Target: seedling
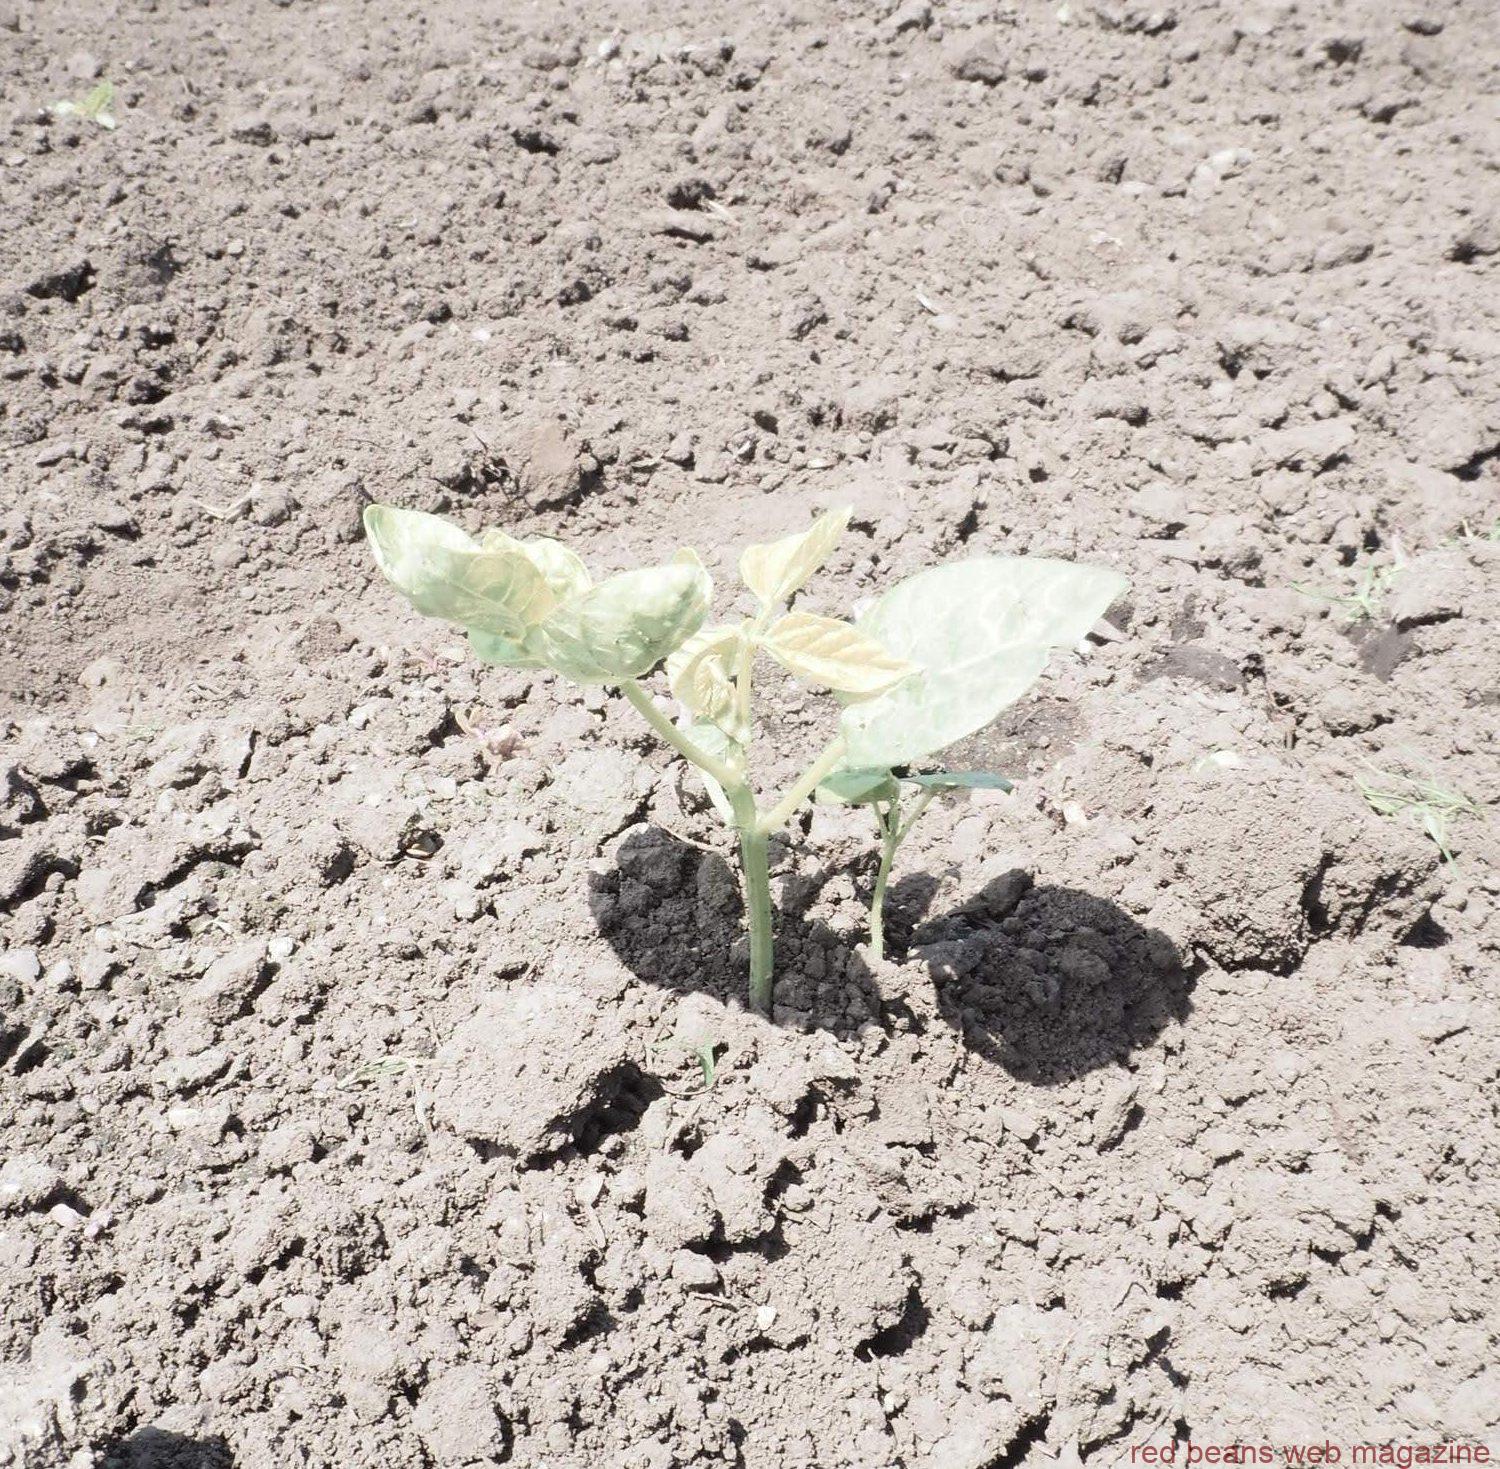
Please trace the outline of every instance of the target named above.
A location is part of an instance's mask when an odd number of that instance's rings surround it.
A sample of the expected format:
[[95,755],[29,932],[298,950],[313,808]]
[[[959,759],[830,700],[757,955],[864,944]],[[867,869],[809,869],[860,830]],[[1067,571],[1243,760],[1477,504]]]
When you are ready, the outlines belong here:
[[1500,519],[1496,520],[1487,527],[1474,528],[1466,518],[1461,524],[1458,534],[1454,539],[1458,541],[1476,542],[1477,541],[1500,542]]
[[107,80],[99,83],[84,98],[77,102],[65,100],[53,104],[52,112],[59,117],[78,117],[108,130],[115,130],[116,120],[112,111],[115,93],[114,85]]
[[[418,611],[465,627],[472,650],[484,661],[508,667],[550,670],[577,682],[618,688],[658,736],[697,769],[711,802],[739,840],[749,938],[749,997],[755,1010],[770,1013],[773,952],[768,843],[817,791],[826,799],[874,806],[883,841],[872,914],[872,942],[879,947],[881,902],[895,852],[934,792],[969,785],[1004,784],[999,777],[921,770],[934,754],[984,726],[1033,686],[1054,650],[1077,644],[1127,586],[1117,572],[1042,558],[985,557],[921,571],[893,587],[851,622],[788,607],[836,546],[848,522],[849,508],[826,511],[805,531],[745,549],[738,567],[757,609],[739,621],[708,624],[713,585],[697,553],[684,549],[665,563],[620,574],[595,584],[574,552],[547,537],[520,541],[495,528],[475,539],[443,518],[385,505],[365,509],[364,522],[377,565]],[[799,680],[828,689],[842,708],[837,731],[803,772],[782,793],[759,799],[750,778],[755,667],[766,654]],[[640,681],[662,663],[678,712],[666,714]],[[917,793],[904,818],[900,805],[907,787]]]
[[1475,816],[1481,813],[1476,803],[1456,790],[1444,785],[1435,776],[1417,777],[1371,768],[1369,777],[1356,776],[1356,784],[1367,803],[1379,815],[1414,818],[1422,830],[1436,845],[1444,862],[1451,863],[1456,860],[1448,842],[1451,823],[1460,816]]
[[[908,771],[876,771],[837,771],[823,782],[816,793],[819,799],[871,806],[880,840],[880,856],[869,909],[869,949],[876,959],[884,956],[884,902],[886,889],[897,851],[929,804],[946,790],[986,788],[1010,792],[1014,785],[1004,777],[990,772],[936,772],[913,774]],[[903,815],[903,796],[910,803]]]

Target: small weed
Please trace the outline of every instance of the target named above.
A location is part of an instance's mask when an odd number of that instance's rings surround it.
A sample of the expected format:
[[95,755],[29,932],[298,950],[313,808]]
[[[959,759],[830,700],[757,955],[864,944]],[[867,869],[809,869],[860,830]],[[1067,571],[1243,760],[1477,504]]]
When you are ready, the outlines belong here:
[[342,1090],[351,1090],[379,1081],[404,1075],[412,1075],[412,1102],[417,1119],[429,1144],[433,1142],[434,1136],[418,1077],[419,1070],[432,1064],[428,1059],[396,1055],[363,1063],[336,1081],[336,1085]]
[[1470,542],[1477,541],[1500,542],[1500,518],[1498,518],[1487,528],[1475,528],[1466,520],[1461,523],[1458,533],[1454,538],[1454,542]]
[[1339,608],[1351,623],[1375,620],[1380,614],[1391,583],[1403,568],[1399,564],[1380,567],[1368,567],[1361,575],[1353,590],[1345,593],[1312,587],[1306,583],[1294,582],[1292,588],[1303,595]]
[[106,80],[99,83],[79,102],[64,100],[54,103],[51,110],[58,117],[76,117],[95,124],[107,130],[114,130],[117,124],[112,110],[115,94],[114,84]]
[[1414,819],[1438,848],[1444,862],[1454,862],[1454,856],[1449,844],[1449,833],[1452,822],[1460,816],[1479,816],[1481,810],[1472,800],[1432,776],[1418,777],[1380,770],[1371,766],[1369,776],[1356,776],[1356,784],[1369,806],[1380,815]]

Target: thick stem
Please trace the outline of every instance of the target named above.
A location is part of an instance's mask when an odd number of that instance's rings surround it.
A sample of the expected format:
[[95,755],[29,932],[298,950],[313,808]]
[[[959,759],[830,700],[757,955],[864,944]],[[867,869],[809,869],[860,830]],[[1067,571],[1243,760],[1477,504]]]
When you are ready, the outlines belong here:
[[771,1016],[774,955],[767,834],[751,827],[740,827],[739,835],[750,951],[749,997],[752,1008],[767,1017]]
[[836,737],[817,759],[789,789],[784,797],[758,820],[757,828],[763,835],[780,830],[825,777],[835,769],[845,753],[845,743],[842,737]]
[[876,959],[884,958],[884,901],[888,882],[896,852],[904,833],[900,823],[900,788],[888,803],[875,805],[873,809],[881,838],[881,854],[869,910],[869,949]]

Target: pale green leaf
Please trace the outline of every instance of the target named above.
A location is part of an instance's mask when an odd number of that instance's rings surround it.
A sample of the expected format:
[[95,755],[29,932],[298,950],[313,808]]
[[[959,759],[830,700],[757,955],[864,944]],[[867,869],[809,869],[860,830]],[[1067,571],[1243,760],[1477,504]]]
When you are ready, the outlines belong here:
[[1076,644],[1128,586],[1118,572],[1043,558],[983,558],[925,570],[890,589],[857,620],[858,628],[882,644],[891,655],[918,664],[920,671],[880,697],[846,708],[841,724],[851,767],[895,766],[919,760],[983,727],[1027,692],[1042,672],[1052,649]]
[[500,528],[490,528],[481,535],[480,544],[483,549],[517,551],[526,556],[541,574],[558,601],[566,601],[587,591],[592,585],[591,579],[582,561],[573,551],[555,539],[538,537],[523,541],[512,537]]
[[700,629],[667,658],[666,671],[672,694],[697,717],[712,721],[738,740],[745,741],[748,732],[738,726],[733,670],[746,640],[740,626],[716,625]]
[[[675,720],[679,728],[706,753],[729,763],[736,763],[743,758],[743,748],[719,727],[706,721],[695,721],[689,711]],[[734,824],[736,818],[732,804],[722,786],[714,777],[696,765],[690,765],[702,784],[715,810],[726,823]]]
[[885,692],[916,671],[916,665],[892,656],[880,643],[848,622],[794,610],[781,618],[759,639],[766,650],[795,676],[833,690],[849,699],[869,698]]
[[882,803],[894,799],[899,793],[898,783],[889,769],[848,769],[835,772],[823,780],[816,789],[816,798],[823,802],[856,805]]
[[111,110],[115,94],[114,85],[106,79],[94,87],[81,102],[61,101],[53,105],[53,112],[59,116],[79,116],[108,130],[113,130],[117,125]]
[[552,610],[557,600],[541,574],[524,553],[509,549],[485,550],[459,527],[441,517],[388,505],[367,505],[362,518],[378,568],[401,591],[419,612],[512,640],[523,638],[527,627],[539,621]]
[[670,564],[621,573],[556,609],[539,630],[551,668],[579,681],[611,683],[643,675],[687,640],[704,622],[711,596],[711,581],[701,565],[678,560]]
[[768,543],[751,545],[742,553],[739,572],[745,584],[766,607],[776,606],[789,600],[827,559],[837,544],[849,520],[851,507],[840,505],[819,515],[808,530]]
[[528,628],[520,641],[472,628],[466,633],[472,650],[482,661],[495,665],[524,669],[535,669],[547,666],[545,646],[537,628]]

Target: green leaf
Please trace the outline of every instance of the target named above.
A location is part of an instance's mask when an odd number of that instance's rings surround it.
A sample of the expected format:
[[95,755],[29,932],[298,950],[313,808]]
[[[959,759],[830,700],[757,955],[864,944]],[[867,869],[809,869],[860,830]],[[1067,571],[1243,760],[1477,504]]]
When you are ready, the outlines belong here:
[[854,805],[877,804],[892,800],[899,794],[898,782],[889,769],[838,770],[823,780],[816,789],[816,797],[823,802]]
[[116,89],[107,79],[94,87],[81,102],[61,101],[53,105],[52,111],[58,116],[79,116],[108,130],[113,130],[117,124],[111,110]]
[[767,608],[787,602],[826,560],[840,539],[852,512],[851,507],[840,505],[819,515],[808,530],[770,543],[754,544],[746,548],[740,559],[740,574],[745,584]]
[[849,699],[869,698],[886,691],[917,670],[915,665],[891,656],[881,644],[845,621],[794,610],[781,618],[759,639],[768,652],[796,677],[831,689]]
[[367,505],[362,519],[378,567],[419,612],[516,642],[555,607],[556,597],[527,555],[512,549],[485,550],[454,523],[441,517],[388,505]]
[[948,771],[939,771],[911,774],[901,777],[904,781],[930,790],[941,791],[956,789],[997,789],[1007,792],[1014,790],[1013,781],[994,773],[979,771],[958,772]]
[[664,565],[618,574],[555,610],[539,630],[549,665],[560,673],[583,682],[612,682],[641,676],[685,642],[704,622],[711,596],[711,581],[700,564],[680,560]]
[[1076,644],[1129,585],[1118,572],[1049,559],[996,557],[962,562],[923,571],[892,588],[857,620],[857,626],[897,657],[918,664],[920,671],[880,697],[845,709],[841,725],[851,767],[895,766],[919,760],[981,728],[1027,692],[1042,672],[1052,649]]

